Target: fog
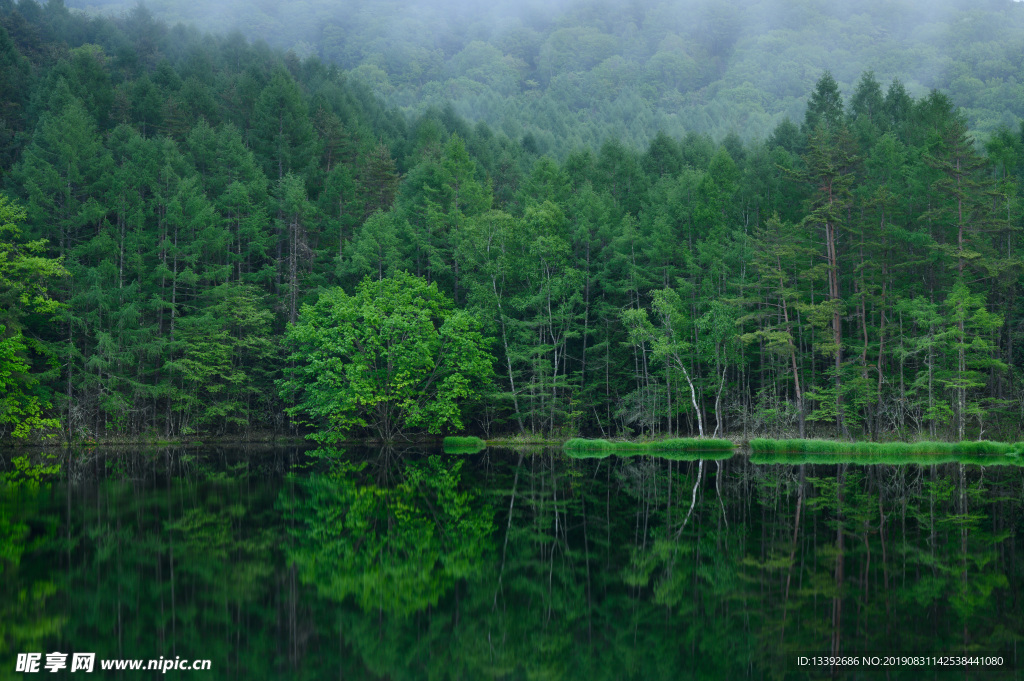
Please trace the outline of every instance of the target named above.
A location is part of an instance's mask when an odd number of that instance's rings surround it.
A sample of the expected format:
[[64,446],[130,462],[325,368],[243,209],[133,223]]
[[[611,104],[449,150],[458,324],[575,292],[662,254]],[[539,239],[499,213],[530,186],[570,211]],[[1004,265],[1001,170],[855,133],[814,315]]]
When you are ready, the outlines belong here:
[[[430,1],[228,0],[198,4],[185,0],[154,0],[145,6],[159,20],[190,23],[210,32],[238,31],[303,58],[314,57],[338,64],[369,85],[390,104],[414,112],[429,106],[451,105],[465,118],[485,121],[510,135],[534,134],[548,149],[558,148],[569,134],[574,144],[594,144],[613,134],[640,145],[661,128],[675,135],[694,130],[720,136],[733,131],[746,138],[764,137],[785,117],[800,119],[810,89],[825,70],[830,70],[847,96],[865,71],[872,70],[884,88],[898,78],[912,95],[921,96],[933,88],[946,90],[981,132],[1018,123],[1024,105],[1016,79],[1024,52],[1024,6],[1011,0],[967,1],[811,0],[748,0],[727,4],[714,0],[480,0]],[[68,0],[69,6],[92,12],[125,12],[135,5],[115,0]]]

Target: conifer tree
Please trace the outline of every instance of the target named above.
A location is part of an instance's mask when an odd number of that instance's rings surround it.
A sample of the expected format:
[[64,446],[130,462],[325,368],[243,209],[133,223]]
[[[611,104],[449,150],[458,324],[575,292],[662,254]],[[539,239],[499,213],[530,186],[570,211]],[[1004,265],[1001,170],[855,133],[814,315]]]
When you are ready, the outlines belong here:
[[[831,370],[833,387],[819,393],[830,405],[816,412],[818,418],[833,417],[840,431],[849,437],[843,406],[843,318],[846,312],[846,303],[844,299],[840,232],[848,226],[856,159],[852,152],[852,141],[840,118],[836,128],[830,128],[834,111],[834,106],[821,114],[823,123],[815,128],[809,140],[805,159],[806,171],[805,180],[812,192],[807,214],[802,224],[809,230],[820,230],[822,247],[824,254],[819,265],[814,268],[817,276],[827,282],[827,300],[818,304],[814,315],[822,327],[829,327],[828,339],[819,341],[818,350],[834,359]],[[824,91],[828,93],[832,91],[828,86]]]

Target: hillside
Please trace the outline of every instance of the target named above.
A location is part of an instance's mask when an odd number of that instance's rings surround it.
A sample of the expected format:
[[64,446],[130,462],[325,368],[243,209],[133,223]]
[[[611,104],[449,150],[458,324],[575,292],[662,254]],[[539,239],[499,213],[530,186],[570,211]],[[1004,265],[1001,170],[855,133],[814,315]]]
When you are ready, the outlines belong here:
[[[450,104],[457,114],[471,121],[482,121],[518,140],[526,137],[538,150],[562,156],[576,148],[596,147],[612,136],[633,147],[645,146],[660,129],[675,137],[697,131],[720,139],[732,131],[745,139],[765,139],[784,117],[801,120],[807,95],[824,70],[830,70],[845,95],[852,94],[860,74],[871,69],[882,83],[898,77],[914,97],[939,88],[965,111],[970,127],[984,139],[1001,126],[1015,128],[1024,113],[1024,88],[1020,82],[1024,52],[1024,4],[1010,0],[914,2],[910,1],[748,0],[725,4],[709,0],[452,3],[398,1],[337,3],[318,0],[243,3],[236,0],[198,5],[180,0],[154,0],[146,5],[161,20],[192,23],[216,32],[236,31],[302,57],[313,55],[352,71],[388,102],[410,113]],[[68,5],[106,12],[123,12],[135,4],[74,0]]]

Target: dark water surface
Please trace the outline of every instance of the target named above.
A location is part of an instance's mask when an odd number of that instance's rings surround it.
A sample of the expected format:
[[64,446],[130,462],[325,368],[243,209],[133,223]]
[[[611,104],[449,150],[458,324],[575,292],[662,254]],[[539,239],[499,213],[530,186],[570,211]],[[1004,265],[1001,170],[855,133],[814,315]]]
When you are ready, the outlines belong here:
[[[1018,466],[814,463],[758,465],[742,454],[723,461],[684,461],[647,457],[573,459],[552,449],[488,449],[476,455],[451,455],[421,447],[314,452],[301,448],[217,447],[201,449],[152,448],[80,452],[54,476],[39,476],[2,457],[8,483],[0,490],[0,679],[83,675],[15,672],[18,653],[93,652],[101,658],[209,658],[211,671],[169,671],[166,677],[218,679],[579,679],[1024,679],[1016,657],[1024,624],[1021,542],[1024,475]],[[902,664],[886,656],[958,656],[1003,658],[1002,668]],[[860,664],[841,669],[801,667],[799,657],[857,656]],[[98,666],[90,678],[157,678],[157,672],[102,672]],[[897,666],[871,666],[865,655]]]

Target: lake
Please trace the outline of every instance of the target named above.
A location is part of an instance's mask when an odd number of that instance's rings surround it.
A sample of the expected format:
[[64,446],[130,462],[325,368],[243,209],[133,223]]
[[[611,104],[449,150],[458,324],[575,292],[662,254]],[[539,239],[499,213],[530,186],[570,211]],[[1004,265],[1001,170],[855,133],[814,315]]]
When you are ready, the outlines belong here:
[[826,459],[759,465],[743,452],[723,460],[675,460],[644,456],[575,459],[554,448],[500,449],[455,456],[424,446],[322,450],[254,445],[204,448],[144,447],[79,451],[53,476],[3,460],[9,481],[0,494],[0,678],[32,678],[16,671],[30,653],[40,653],[40,674],[49,653],[94,653],[99,678],[156,678],[159,671],[103,671],[101,661],[133,659],[168,661],[210,660],[209,672],[168,671],[170,677],[221,679],[638,679],[1019,679],[1018,648],[1024,626],[1022,545],[1015,540],[1024,519],[1024,474],[1016,465],[831,463]]

